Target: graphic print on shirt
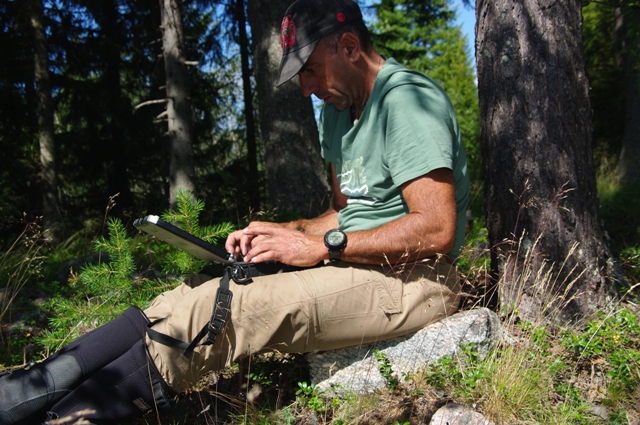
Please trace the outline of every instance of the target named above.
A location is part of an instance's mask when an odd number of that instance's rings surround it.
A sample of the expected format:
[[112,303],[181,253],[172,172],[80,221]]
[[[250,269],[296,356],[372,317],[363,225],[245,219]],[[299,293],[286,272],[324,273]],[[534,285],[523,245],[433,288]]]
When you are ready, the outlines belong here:
[[366,181],[365,168],[363,165],[363,157],[344,161],[341,168],[342,172],[337,175],[340,183],[340,190],[344,195],[348,196],[347,204],[358,203],[368,205],[374,205],[377,200],[376,198],[367,196],[369,192],[369,188]]

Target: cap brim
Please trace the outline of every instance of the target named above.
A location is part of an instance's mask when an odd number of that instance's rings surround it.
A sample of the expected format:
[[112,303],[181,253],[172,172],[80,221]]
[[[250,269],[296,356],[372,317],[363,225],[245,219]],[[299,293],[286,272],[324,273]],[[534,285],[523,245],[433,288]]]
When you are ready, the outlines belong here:
[[293,78],[302,68],[313,52],[319,41],[318,39],[295,51],[292,51],[283,56],[280,66],[276,87],[279,86]]

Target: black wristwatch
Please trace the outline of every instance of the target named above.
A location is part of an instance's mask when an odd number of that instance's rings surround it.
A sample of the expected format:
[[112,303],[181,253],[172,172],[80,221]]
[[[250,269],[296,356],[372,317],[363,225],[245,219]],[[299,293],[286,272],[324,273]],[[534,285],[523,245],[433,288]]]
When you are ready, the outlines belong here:
[[339,262],[341,253],[345,248],[347,244],[347,238],[346,234],[342,231],[338,229],[332,229],[327,232],[324,237],[324,243],[328,250],[329,254],[329,260],[332,262]]

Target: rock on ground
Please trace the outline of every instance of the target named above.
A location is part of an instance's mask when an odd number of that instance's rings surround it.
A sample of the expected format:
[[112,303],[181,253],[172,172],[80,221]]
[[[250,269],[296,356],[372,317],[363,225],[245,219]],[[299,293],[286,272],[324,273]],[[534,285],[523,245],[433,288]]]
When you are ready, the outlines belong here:
[[390,362],[394,374],[398,377],[417,372],[444,356],[455,356],[463,345],[475,344],[480,359],[484,358],[493,348],[501,336],[502,332],[497,314],[485,308],[457,313],[441,321],[428,326],[415,333],[400,338],[320,353],[314,353],[307,355],[310,366],[311,379],[321,392],[327,392],[339,395],[346,393],[370,393],[385,386],[387,382],[378,369],[378,363],[373,353],[376,349],[380,350]]
[[487,420],[483,415],[468,408],[457,404],[449,404],[436,411],[428,425],[493,425],[493,423]]

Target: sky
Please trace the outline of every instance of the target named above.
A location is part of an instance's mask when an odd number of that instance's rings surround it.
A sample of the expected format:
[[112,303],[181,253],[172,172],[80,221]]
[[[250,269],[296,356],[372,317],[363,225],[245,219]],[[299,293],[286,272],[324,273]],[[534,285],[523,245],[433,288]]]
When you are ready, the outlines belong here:
[[462,26],[462,32],[467,38],[468,51],[472,58],[475,69],[475,52],[474,48],[475,38],[475,10],[465,6],[459,1],[454,1],[452,6],[456,8],[457,16],[457,24]]

